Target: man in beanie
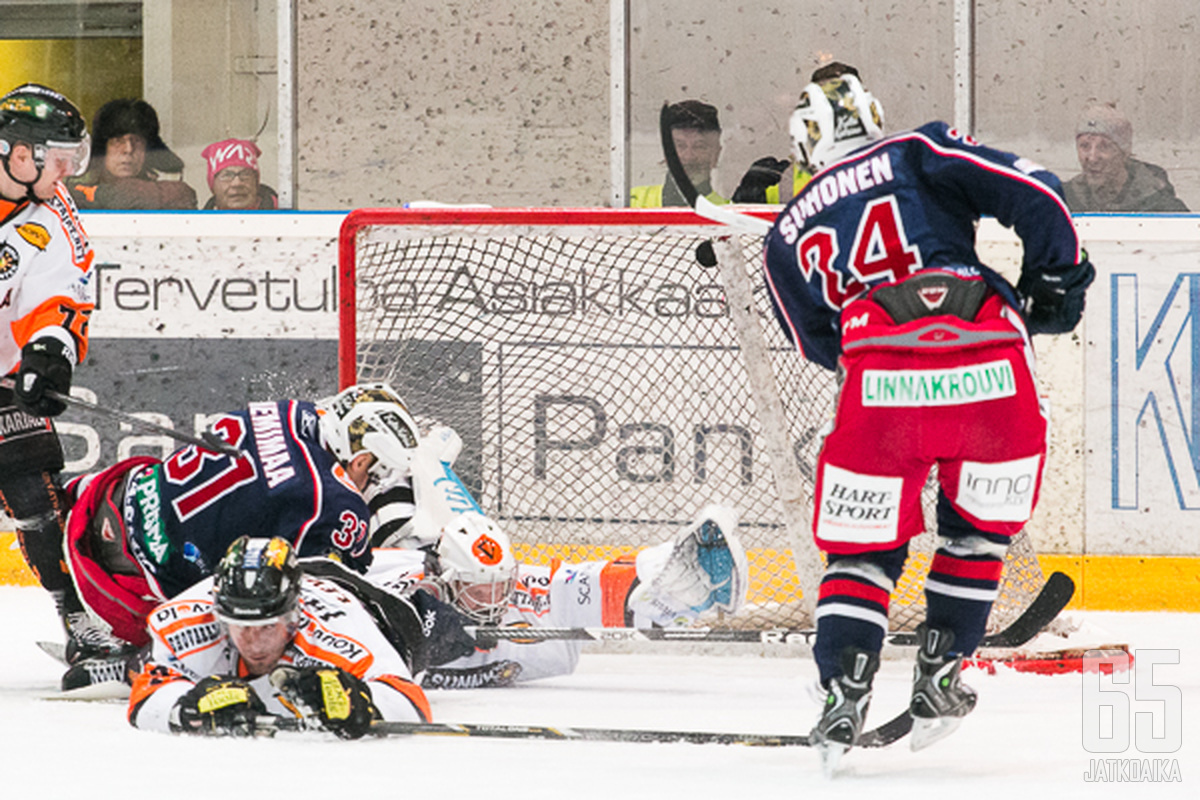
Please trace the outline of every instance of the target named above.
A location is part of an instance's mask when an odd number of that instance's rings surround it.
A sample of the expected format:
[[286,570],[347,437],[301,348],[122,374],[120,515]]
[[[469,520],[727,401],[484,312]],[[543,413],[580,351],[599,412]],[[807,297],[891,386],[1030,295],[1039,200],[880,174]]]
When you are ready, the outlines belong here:
[[94,117],[91,162],[93,167],[84,175],[67,183],[79,208],[92,209],[196,209],[197,201],[194,189],[180,180],[162,179],[163,174],[182,173],[183,163],[160,138],[158,117],[151,105],[141,99],[116,99],[103,105]]
[[1132,158],[1132,128],[1130,122],[1113,104],[1092,102],[1084,109],[1076,128],[1077,155],[1083,172],[1064,184],[1065,199],[1072,212],[1186,212],[1189,208],[1177,197],[1165,170],[1158,166]]
[[[716,168],[721,149],[720,139],[721,133],[717,110],[714,106],[695,100],[687,100],[668,106],[667,112],[673,140],[681,163],[697,192],[716,204],[725,204],[729,201],[715,192],[711,184],[711,172]],[[629,206],[636,208],[671,206],[688,206],[689,204],[669,174],[663,184],[638,186],[631,189]]]
[[206,162],[208,184],[213,195],[204,206],[204,210],[270,210],[278,208],[278,200],[275,190],[260,182],[258,160],[262,152],[253,141],[238,139],[228,139],[207,146],[201,153]]

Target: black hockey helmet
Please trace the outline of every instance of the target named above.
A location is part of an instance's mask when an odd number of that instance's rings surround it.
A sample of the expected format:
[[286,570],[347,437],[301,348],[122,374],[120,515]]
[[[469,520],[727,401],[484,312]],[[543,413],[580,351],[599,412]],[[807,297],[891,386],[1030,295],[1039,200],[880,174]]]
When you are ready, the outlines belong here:
[[84,117],[73,103],[57,91],[35,83],[27,83],[12,90],[0,98],[0,155],[6,166],[13,146],[19,143],[26,143],[32,148],[34,159],[40,173],[49,150],[66,150],[72,155],[74,176],[82,175],[86,171],[91,151],[91,145]]
[[244,535],[231,544],[216,571],[213,589],[216,616],[224,622],[245,625],[267,624],[290,613],[296,608],[300,592],[301,572],[292,546],[283,538],[253,538]]

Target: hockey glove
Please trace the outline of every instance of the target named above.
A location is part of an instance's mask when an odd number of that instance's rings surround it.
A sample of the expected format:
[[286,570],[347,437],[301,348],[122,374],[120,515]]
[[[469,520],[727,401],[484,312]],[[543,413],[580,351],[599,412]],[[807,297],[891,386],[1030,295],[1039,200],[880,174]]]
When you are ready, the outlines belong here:
[[272,672],[270,680],[298,715],[310,722],[316,722],[318,728],[332,732],[344,739],[357,739],[368,733],[372,721],[380,718],[368,686],[355,676],[337,667],[309,667],[298,669],[290,667],[278,667]]
[[1024,272],[1017,285],[1017,291],[1023,298],[1027,326],[1030,334],[1057,334],[1071,332],[1080,321],[1084,310],[1086,290],[1095,278],[1095,270],[1084,254],[1084,260],[1077,264],[1044,268],[1035,272]]
[[254,689],[242,680],[217,676],[210,676],[203,679],[177,701],[169,713],[169,725],[172,732],[201,735],[224,736],[228,735],[242,737],[254,735],[257,717],[266,713],[266,708]]
[[46,395],[48,389],[65,395],[70,391],[72,372],[71,362],[66,358],[66,346],[55,338],[42,338],[27,343],[23,349],[20,367],[15,379],[14,394],[16,405],[25,412],[38,417],[52,417],[61,414],[66,408],[65,404]]
[[766,203],[766,191],[769,187],[779,183],[784,173],[791,165],[790,161],[766,157],[754,162],[742,178],[731,199],[735,203]]

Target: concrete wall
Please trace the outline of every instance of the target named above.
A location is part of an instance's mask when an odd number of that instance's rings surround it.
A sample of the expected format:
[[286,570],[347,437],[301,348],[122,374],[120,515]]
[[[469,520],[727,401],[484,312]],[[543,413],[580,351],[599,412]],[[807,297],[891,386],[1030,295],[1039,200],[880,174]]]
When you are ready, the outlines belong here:
[[438,2],[418,0],[299,0],[297,4],[298,100],[298,196],[300,208],[343,208],[396,205],[417,199],[500,205],[601,205],[609,186],[608,2],[604,0],[522,0],[518,2]]
[[[514,205],[592,206],[607,203],[610,181],[609,0],[445,0],[297,0],[298,190],[301,208],[339,208],[395,204],[415,199]],[[633,184],[660,180],[663,171],[655,128],[656,112],[664,101],[696,96],[719,106],[725,130],[723,160],[716,188],[730,194],[745,168],[758,156],[787,154],[786,120],[799,90],[816,64],[834,58],[856,64],[884,104],[893,130],[954,116],[954,0],[833,0],[729,2],[725,0],[631,0],[629,21],[630,171]],[[1117,101],[1135,123],[1135,153],[1168,169],[1186,203],[1200,209],[1200,59],[1196,58],[1197,4],[1192,0],[1049,0],[1037,4],[976,0],[976,132],[987,142],[1039,158],[1067,178],[1078,172],[1072,139],[1076,115],[1090,96]]]

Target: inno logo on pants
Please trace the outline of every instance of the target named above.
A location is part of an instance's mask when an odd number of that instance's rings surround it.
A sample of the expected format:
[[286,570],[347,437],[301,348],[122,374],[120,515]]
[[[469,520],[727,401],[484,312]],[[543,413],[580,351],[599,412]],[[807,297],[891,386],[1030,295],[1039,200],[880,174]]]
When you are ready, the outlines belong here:
[[963,509],[982,520],[1012,522],[1024,522],[1031,516],[1037,480],[1040,455],[1006,462],[986,463],[963,461],[960,473],[956,501]]

